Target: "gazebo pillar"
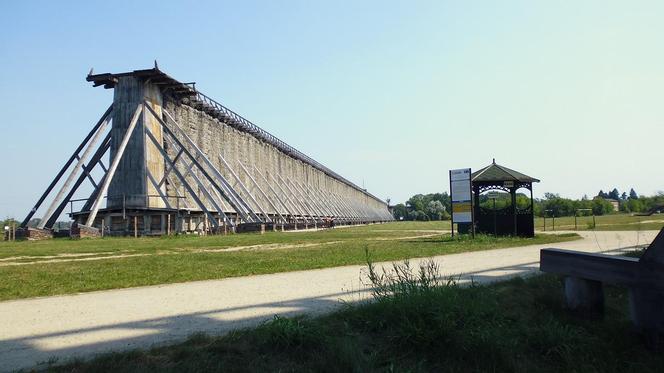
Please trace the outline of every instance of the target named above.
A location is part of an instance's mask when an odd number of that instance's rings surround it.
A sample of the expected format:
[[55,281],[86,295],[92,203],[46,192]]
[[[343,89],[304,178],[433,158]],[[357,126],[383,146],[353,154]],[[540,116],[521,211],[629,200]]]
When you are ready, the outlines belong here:
[[513,225],[513,233],[515,237],[518,235],[518,231],[517,227],[518,223],[518,214],[516,202],[516,196],[517,186],[515,186],[510,188],[511,199],[512,203]]

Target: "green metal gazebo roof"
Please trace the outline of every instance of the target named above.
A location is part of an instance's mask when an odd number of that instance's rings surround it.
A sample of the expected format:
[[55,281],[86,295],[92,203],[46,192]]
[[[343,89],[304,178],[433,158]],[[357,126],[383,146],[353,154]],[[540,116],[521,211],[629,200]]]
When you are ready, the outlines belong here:
[[503,166],[496,164],[494,159],[493,163],[479,170],[472,173],[471,178],[472,182],[495,182],[512,181],[526,183],[540,182],[540,180]]

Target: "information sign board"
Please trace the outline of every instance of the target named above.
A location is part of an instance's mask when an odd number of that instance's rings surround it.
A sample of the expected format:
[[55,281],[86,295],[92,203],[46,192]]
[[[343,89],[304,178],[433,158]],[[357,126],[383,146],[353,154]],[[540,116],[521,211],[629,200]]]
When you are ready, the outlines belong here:
[[452,209],[452,219],[453,223],[472,223],[472,202],[471,179],[471,168],[462,169],[450,170],[450,186]]

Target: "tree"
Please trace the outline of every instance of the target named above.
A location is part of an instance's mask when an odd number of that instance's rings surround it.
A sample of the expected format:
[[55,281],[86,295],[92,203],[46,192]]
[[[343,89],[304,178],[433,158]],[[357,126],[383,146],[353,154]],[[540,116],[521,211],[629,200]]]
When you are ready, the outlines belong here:
[[428,204],[426,208],[426,213],[428,216],[430,220],[442,220],[443,215],[445,212],[445,208],[441,201],[437,200],[433,200],[428,203]]
[[610,193],[609,191],[608,198],[616,200],[619,200],[620,198],[620,194],[616,187]]
[[629,198],[632,199],[638,199],[638,195],[637,194],[633,188],[631,188],[629,194]]
[[406,202],[406,206],[412,211],[424,211],[425,207],[425,200],[424,195],[420,194],[417,194],[413,196]]
[[636,212],[643,212],[644,210],[644,204],[641,200],[637,199],[628,199],[623,205],[625,206],[623,210],[625,212],[635,213]]
[[396,205],[393,208],[393,215],[396,220],[408,219],[408,210],[406,206],[401,203]]
[[623,192],[620,197],[620,199],[624,201],[627,200],[628,196],[626,192]]
[[603,198],[595,198],[592,202],[592,207],[593,214],[598,215],[603,215],[611,213],[613,210],[613,205],[609,202]]
[[427,221],[430,219],[429,218],[426,213],[425,213],[422,211],[410,211],[409,214],[409,220]]
[[0,230],[4,230],[5,225],[6,226],[11,226],[13,223],[17,228],[20,224],[21,223],[17,220],[16,219],[7,217],[7,218],[1,221],[0,222]]
[[607,198],[609,196],[602,190],[600,190],[597,195],[597,197]]

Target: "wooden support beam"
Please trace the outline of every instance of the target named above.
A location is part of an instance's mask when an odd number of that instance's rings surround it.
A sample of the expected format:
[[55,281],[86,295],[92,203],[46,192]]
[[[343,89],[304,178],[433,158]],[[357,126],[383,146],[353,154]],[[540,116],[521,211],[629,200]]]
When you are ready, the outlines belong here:
[[102,200],[108,189],[108,188],[126,148],[128,142],[138,121],[143,110],[143,105],[139,105],[135,111],[128,128],[125,134],[107,173],[96,199],[92,206],[92,208],[85,225],[91,227],[94,222]]
[[[79,146],[75,152],[47,189],[31,212],[28,215],[25,220],[21,225],[23,227],[27,226],[27,223],[36,211],[46,197],[57,183],[67,169],[76,158],[78,161],[61,187],[42,218],[37,228],[44,229],[45,224],[51,217],[57,207],[61,202],[63,195],[68,191],[80,168],[84,167],[84,163],[87,159],[102,134],[110,119],[112,111],[112,104],[99,120],[93,129]],[[79,157],[79,152],[85,148],[83,155]]]

